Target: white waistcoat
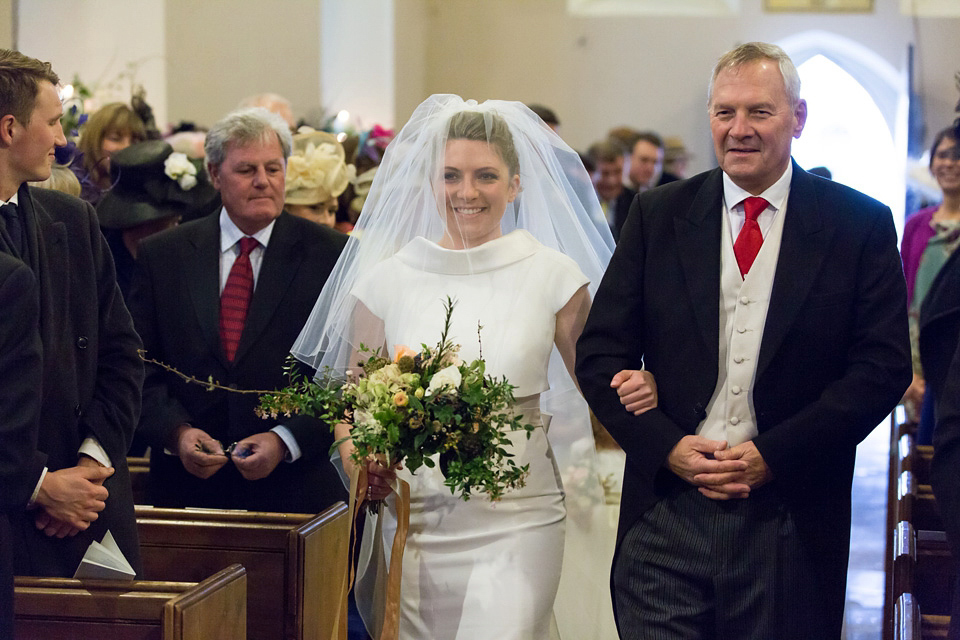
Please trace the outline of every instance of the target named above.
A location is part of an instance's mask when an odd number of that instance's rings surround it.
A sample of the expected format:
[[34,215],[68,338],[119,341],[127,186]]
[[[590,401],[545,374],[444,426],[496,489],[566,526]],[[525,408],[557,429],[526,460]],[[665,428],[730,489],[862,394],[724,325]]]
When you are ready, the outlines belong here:
[[776,213],[758,254],[745,279],[741,277],[733,248],[734,241],[728,214],[723,213],[721,267],[719,358],[719,372],[716,390],[707,407],[707,416],[697,429],[698,434],[714,440],[726,440],[731,447],[754,438],[758,434],[753,398],[756,369],[779,253],[786,209]]

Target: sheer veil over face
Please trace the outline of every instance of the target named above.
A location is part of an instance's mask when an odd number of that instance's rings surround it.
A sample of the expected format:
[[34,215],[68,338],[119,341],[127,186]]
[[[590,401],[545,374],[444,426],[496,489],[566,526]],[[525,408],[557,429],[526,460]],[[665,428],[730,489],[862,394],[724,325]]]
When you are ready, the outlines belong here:
[[[453,333],[465,360],[472,360],[479,348],[493,376],[502,362],[534,362],[535,380],[525,388],[516,376],[504,376],[532,403],[538,398],[542,413],[554,415],[547,433],[553,462],[564,478],[567,541],[590,538],[608,518],[596,462],[587,406],[574,384],[555,345],[557,301],[548,302],[552,273],[528,270],[534,250],[572,271],[569,257],[586,277],[592,297],[615,246],[589,176],[576,153],[522,103],[499,101],[473,102],[451,95],[434,95],[421,104],[386,150],[357,224],[307,323],[293,348],[293,354],[325,375],[344,375],[357,365],[360,346],[385,348],[392,358],[395,345],[386,342],[384,326],[390,327],[390,336],[415,336],[433,344],[439,339],[443,318],[436,295],[461,296],[462,306],[454,310]],[[593,571],[609,565],[611,558],[588,553],[578,561]],[[578,590],[577,569],[561,579],[560,591]],[[363,613],[372,600],[359,579],[356,599]],[[536,248],[519,257],[505,249],[519,242]],[[569,544],[569,549],[593,549],[596,544]],[[435,269],[438,257],[449,269]],[[542,293],[541,299],[534,305],[529,299]],[[534,357],[533,343],[543,345]],[[554,255],[536,243],[568,257]],[[517,270],[498,268],[506,262]],[[418,352],[421,344],[407,344]]]
[[[351,293],[357,283],[373,266],[390,257],[415,238],[422,237],[448,247],[474,247],[475,218],[484,216],[464,211],[448,226],[448,200],[463,204],[446,180],[448,153],[471,147],[494,152],[499,163],[511,175],[500,174],[494,183],[507,182],[503,214],[496,235],[524,228],[540,243],[573,258],[590,281],[591,294],[599,283],[614,246],[609,229],[591,221],[604,219],[589,176],[576,153],[522,103],[490,100],[481,104],[441,93],[423,102],[387,148],[351,238],[327,282],[311,316],[293,349],[294,355],[314,367],[342,373],[350,368],[352,355],[361,342],[372,347],[385,346],[382,331]],[[473,176],[472,185],[478,193],[491,186],[482,172]],[[463,152],[463,162],[476,163],[481,154]]]

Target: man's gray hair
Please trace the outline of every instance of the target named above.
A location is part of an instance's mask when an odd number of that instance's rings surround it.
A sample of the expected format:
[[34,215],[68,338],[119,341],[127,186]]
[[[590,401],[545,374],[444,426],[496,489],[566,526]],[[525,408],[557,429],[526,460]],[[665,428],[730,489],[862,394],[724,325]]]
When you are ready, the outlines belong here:
[[723,55],[718,61],[713,71],[708,87],[708,93],[707,106],[711,103],[714,82],[721,71],[735,69],[752,62],[763,60],[771,60],[777,62],[784,81],[784,85],[791,107],[795,107],[800,101],[800,79],[796,67],[790,58],[779,46],[761,42],[750,42],[741,45]]
[[261,107],[239,109],[230,113],[211,128],[207,134],[204,146],[207,164],[219,166],[225,161],[228,145],[233,144],[243,145],[267,139],[270,133],[275,133],[279,141],[285,159],[290,156],[293,144],[292,136],[289,127],[283,118]]

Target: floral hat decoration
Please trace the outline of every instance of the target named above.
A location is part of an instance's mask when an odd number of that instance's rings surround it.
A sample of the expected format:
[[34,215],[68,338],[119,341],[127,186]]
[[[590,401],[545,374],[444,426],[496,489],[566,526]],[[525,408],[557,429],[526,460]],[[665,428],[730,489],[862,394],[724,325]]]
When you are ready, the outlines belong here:
[[96,209],[101,226],[105,228],[126,229],[157,219],[179,215],[185,219],[193,219],[212,212],[219,204],[218,193],[185,154],[174,151],[170,144],[161,140],[152,140],[136,144],[111,155],[111,174],[113,186],[103,197]]
[[294,143],[293,151],[287,162],[285,201],[290,204],[309,205],[325,202],[340,195],[355,176],[355,166],[346,164],[344,148],[332,133],[317,131],[309,127],[301,127],[293,137]]

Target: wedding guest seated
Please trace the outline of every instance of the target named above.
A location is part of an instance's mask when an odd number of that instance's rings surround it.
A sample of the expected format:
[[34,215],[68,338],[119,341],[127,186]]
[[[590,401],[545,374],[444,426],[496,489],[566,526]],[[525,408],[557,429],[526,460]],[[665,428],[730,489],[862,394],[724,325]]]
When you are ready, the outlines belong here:
[[263,93],[251,95],[243,99],[238,106],[240,108],[246,108],[261,107],[273,113],[279,115],[287,124],[291,131],[295,125],[295,121],[290,101],[281,95],[274,93]]
[[605,220],[611,229],[616,240],[619,235],[631,204],[637,192],[624,186],[622,180],[625,156],[624,151],[616,139],[611,138],[592,144],[588,151],[588,155],[595,164],[596,169],[593,173],[593,182],[605,216]]
[[293,140],[284,119],[259,107],[234,111],[210,129],[206,141],[207,171],[224,204],[218,215],[210,215],[151,236],[142,242],[137,256],[138,267],[129,304],[148,357],[203,381],[214,380],[226,387],[210,390],[204,385],[189,384],[162,367],[149,364],[139,428],[151,447],[149,491],[156,506],[231,508],[254,510],[317,513],[347,495],[328,457],[333,435],[318,419],[300,415],[262,419],[255,414],[258,394],[238,391],[279,389],[289,382],[283,365],[347,239],[340,233],[283,212],[285,174]]
[[96,206],[105,191],[111,186],[110,171],[110,158],[112,154],[147,139],[145,126],[139,115],[128,104],[118,102],[104,105],[92,115],[81,128],[77,149],[80,153],[71,164],[71,168],[77,176],[82,186],[81,198]]
[[679,179],[683,179],[687,177],[688,163],[690,159],[690,155],[682,139],[675,136],[671,136],[664,139],[664,153],[663,170],[665,175],[672,175]]
[[103,197],[97,207],[98,218],[114,258],[118,284],[125,299],[129,298],[135,267],[138,245],[144,238],[176,225],[183,216],[199,217],[211,212],[219,204],[218,195],[204,175],[181,153],[175,153],[166,141],[153,140],[136,144],[116,153],[111,162],[111,179],[114,185]]
[[355,176],[355,166],[346,164],[344,149],[333,134],[314,130],[308,127],[301,127],[300,132],[293,136],[294,148],[288,162],[286,181],[285,210],[292,214],[331,228],[336,227],[339,204],[338,199]]
[[80,197],[81,191],[81,186],[79,181],[74,173],[69,167],[60,164],[54,163],[51,168],[51,174],[49,178],[31,184],[36,187],[51,189],[77,197]]

